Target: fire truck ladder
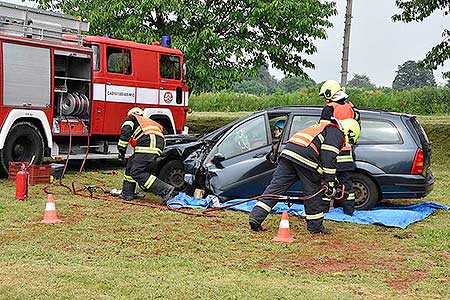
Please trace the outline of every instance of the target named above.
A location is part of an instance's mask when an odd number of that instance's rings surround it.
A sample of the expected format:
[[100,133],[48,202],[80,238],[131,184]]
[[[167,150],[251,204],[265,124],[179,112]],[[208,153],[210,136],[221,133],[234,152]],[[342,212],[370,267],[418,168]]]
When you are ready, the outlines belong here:
[[[89,32],[89,23],[82,21],[80,17],[76,17],[59,13],[51,12],[24,6],[17,5],[0,1],[0,34],[6,34],[42,40],[82,44],[82,32]],[[64,33],[70,34],[70,37],[64,36]]]

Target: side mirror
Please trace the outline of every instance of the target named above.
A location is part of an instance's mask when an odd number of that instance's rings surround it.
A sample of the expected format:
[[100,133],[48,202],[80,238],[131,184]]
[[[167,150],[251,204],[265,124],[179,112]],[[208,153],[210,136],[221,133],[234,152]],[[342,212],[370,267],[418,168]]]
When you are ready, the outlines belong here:
[[187,81],[188,77],[188,61],[184,61],[186,62],[183,62],[182,69],[182,76],[183,80]]
[[223,167],[222,163],[225,159],[224,155],[222,153],[218,153],[214,155],[211,161],[216,167],[220,168],[224,168],[224,165]]

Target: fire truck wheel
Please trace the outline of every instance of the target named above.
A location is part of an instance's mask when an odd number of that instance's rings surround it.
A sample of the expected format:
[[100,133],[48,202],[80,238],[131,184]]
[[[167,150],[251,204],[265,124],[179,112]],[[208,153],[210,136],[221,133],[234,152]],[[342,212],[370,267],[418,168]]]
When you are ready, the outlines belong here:
[[30,122],[19,122],[12,126],[8,134],[3,148],[0,152],[1,165],[3,174],[7,174],[8,172],[10,161],[31,161],[32,157],[35,156],[33,164],[39,164],[42,162],[44,153],[44,140],[38,128]]
[[186,184],[184,180],[184,175],[185,173],[183,163],[177,160],[172,160],[168,162],[161,168],[161,170],[159,174],[160,179],[169,184],[173,186],[174,186],[177,191],[183,191],[186,185]]

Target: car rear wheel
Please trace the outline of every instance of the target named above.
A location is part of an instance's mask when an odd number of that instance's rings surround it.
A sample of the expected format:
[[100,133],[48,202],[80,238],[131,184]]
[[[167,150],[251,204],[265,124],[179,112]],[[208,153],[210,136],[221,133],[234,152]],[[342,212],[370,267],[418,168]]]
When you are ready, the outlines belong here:
[[371,178],[363,174],[359,173],[353,173],[353,187],[355,194],[355,208],[359,210],[369,210],[375,207],[378,202],[379,196],[378,188]]
[[160,175],[159,174],[160,179],[169,184],[173,186],[174,186],[177,191],[183,191],[186,186],[186,184],[184,180],[184,175],[185,173],[183,163],[177,160],[173,160],[168,162],[161,168]]

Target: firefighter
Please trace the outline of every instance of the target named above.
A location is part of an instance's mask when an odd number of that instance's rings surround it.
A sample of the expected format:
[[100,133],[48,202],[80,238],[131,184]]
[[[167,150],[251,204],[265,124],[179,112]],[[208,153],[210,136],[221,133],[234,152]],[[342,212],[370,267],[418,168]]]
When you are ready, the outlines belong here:
[[143,112],[141,108],[136,107],[129,110],[121,128],[121,132],[118,144],[119,155],[119,159],[123,160],[129,143],[134,149],[134,153],[128,160],[125,172],[121,197],[122,199],[132,201],[135,197],[136,182],[145,191],[159,195],[164,203],[172,197],[174,192],[174,187],[164,182],[149,172],[149,167],[163,151],[165,144],[162,126],[156,122],[143,117]]
[[[338,120],[354,119],[360,123],[360,115],[358,111],[348,99],[348,96],[338,82],[331,80],[327,80],[322,86],[319,93],[319,96],[323,97],[327,102],[322,110],[321,117],[322,119],[327,120],[334,118]],[[352,177],[355,167],[352,145],[357,140],[351,137],[337,158],[337,178],[340,184],[345,185],[345,193],[344,198],[340,201],[334,202],[334,206],[342,206],[345,214],[353,216],[355,203],[355,195],[353,190]]]
[[[337,192],[336,173],[336,158],[340,150],[344,144],[344,130],[342,130],[336,120],[321,120],[319,123],[299,131],[292,137],[288,141],[280,156],[277,167],[275,171],[271,182],[264,192],[264,194],[269,194],[282,195],[298,180],[302,181],[304,189],[305,195],[312,195],[324,188],[323,194],[328,198],[333,198]],[[315,196],[305,202],[305,210],[307,226],[307,230],[312,234],[321,233],[326,234],[330,232],[330,229],[323,227],[324,212],[328,211],[330,202],[323,200],[321,192]],[[249,223],[252,230],[257,231],[263,230],[262,223],[278,201],[269,197],[265,197],[258,201],[250,213],[249,218]]]
[[354,105],[348,100],[348,96],[338,82],[331,80],[327,80],[322,86],[320,90],[319,95],[325,99],[327,103],[323,109],[321,118],[328,120],[332,117],[338,120],[343,120],[348,118],[352,118],[359,122],[360,122],[360,115],[357,109],[355,109]]
[[285,124],[285,120],[280,120],[275,123],[275,127],[273,133],[274,139],[272,139],[276,142],[278,142],[280,138]]
[[275,127],[273,131],[272,146],[272,151],[268,153],[267,158],[270,162],[275,163],[276,161],[276,154],[278,150],[279,144],[284,127],[285,123],[285,120],[279,120],[275,123]]

